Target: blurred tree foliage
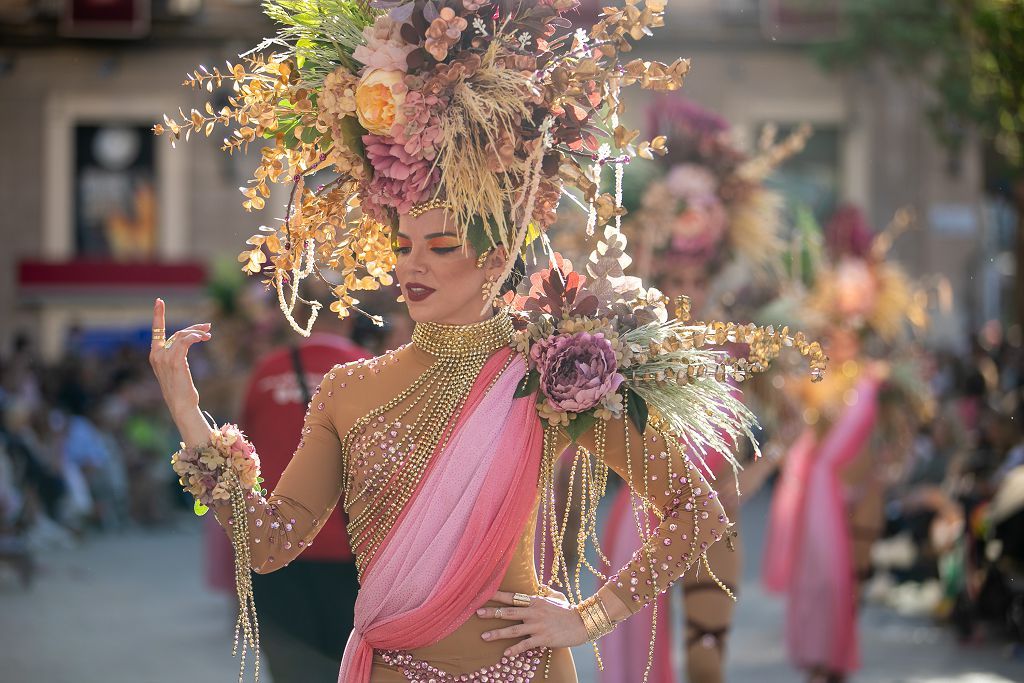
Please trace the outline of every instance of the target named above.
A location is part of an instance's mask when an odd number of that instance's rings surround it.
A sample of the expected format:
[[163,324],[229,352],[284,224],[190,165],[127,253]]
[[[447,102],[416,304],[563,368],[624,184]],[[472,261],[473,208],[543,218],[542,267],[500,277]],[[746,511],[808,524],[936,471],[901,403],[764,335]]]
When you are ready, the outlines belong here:
[[956,155],[968,130],[974,128],[1000,163],[987,165],[989,185],[1003,188],[1018,210],[1017,273],[1017,299],[1018,321],[1024,322],[1024,0],[843,0],[843,31],[839,40],[816,46],[817,56],[828,69],[852,67],[880,57],[898,73],[925,81],[935,96],[928,114],[935,133]]
[[856,66],[874,57],[884,57],[900,74],[925,80],[937,96],[931,114],[937,133],[943,141],[955,146],[961,141],[963,124],[974,124],[1016,169],[1024,165],[1024,0],[843,0],[843,39],[816,46],[817,56],[827,68]]

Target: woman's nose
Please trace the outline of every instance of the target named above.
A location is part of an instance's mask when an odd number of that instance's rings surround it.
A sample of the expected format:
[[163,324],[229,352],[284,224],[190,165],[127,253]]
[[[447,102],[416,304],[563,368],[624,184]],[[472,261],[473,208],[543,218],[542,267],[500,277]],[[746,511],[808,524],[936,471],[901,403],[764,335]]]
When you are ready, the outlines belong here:
[[407,264],[410,272],[421,273],[426,271],[426,265],[424,257],[425,249],[415,248],[415,247],[409,252]]

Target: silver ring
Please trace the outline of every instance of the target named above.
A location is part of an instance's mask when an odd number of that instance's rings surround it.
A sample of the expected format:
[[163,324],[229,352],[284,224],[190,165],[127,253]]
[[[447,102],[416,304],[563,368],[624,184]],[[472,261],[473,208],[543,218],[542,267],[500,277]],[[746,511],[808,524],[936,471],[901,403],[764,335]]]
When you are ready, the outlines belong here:
[[171,336],[171,337],[162,342],[162,345],[164,349],[170,349],[174,342],[174,335]]
[[495,618],[501,619],[502,608],[497,608],[495,611]]

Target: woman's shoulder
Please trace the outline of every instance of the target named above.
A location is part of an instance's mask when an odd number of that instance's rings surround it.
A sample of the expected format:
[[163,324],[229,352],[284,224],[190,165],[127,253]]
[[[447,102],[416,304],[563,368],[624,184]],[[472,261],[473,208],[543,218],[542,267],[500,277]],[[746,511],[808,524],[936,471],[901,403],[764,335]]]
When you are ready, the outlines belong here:
[[[334,383],[346,384],[352,382],[368,380],[372,381],[374,377],[381,375],[386,368],[397,366],[399,362],[408,356],[409,345],[407,344],[373,357],[361,358],[336,364],[324,374],[323,384]],[[354,378],[349,380],[345,378]]]
[[331,413],[342,423],[350,423],[392,398],[419,373],[409,352],[409,344],[376,356],[337,364],[325,373],[320,386],[321,400],[330,405]]

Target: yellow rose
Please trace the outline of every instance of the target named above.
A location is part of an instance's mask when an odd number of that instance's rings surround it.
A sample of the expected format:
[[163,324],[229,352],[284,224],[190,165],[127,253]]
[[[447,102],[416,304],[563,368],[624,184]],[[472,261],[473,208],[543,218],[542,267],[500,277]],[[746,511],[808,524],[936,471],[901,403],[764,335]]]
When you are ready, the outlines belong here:
[[371,133],[382,135],[390,135],[394,124],[401,121],[400,110],[405,100],[405,87],[402,72],[376,69],[365,74],[358,83],[355,93],[356,114],[361,124]]

